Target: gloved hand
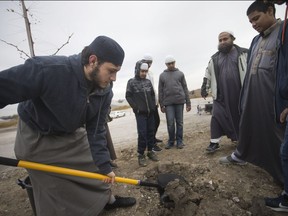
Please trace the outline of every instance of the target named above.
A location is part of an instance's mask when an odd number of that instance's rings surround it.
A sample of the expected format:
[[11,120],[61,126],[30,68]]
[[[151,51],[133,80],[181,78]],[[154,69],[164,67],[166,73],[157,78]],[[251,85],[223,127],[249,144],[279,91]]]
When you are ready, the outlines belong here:
[[204,98],[206,98],[208,95],[206,88],[207,82],[207,78],[205,77],[204,76],[203,81],[201,88],[201,96]]

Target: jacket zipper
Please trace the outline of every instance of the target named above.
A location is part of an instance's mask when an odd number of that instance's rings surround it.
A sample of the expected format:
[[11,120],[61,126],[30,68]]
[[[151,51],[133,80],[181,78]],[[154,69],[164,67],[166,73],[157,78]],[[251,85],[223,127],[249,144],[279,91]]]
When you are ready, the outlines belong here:
[[143,83],[142,85],[144,92],[146,102],[148,113],[149,114],[150,114],[150,110],[148,102],[147,95],[145,88],[143,87]]

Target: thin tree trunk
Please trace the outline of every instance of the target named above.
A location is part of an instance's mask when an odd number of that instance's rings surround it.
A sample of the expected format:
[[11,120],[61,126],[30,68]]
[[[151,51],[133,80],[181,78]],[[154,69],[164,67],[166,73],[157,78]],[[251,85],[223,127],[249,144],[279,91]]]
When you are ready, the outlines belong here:
[[29,45],[30,53],[31,57],[34,57],[35,56],[34,49],[34,45],[31,32],[30,23],[27,15],[27,11],[26,7],[24,3],[24,0],[21,0],[22,7],[23,13],[23,17],[25,21],[25,23],[27,35]]

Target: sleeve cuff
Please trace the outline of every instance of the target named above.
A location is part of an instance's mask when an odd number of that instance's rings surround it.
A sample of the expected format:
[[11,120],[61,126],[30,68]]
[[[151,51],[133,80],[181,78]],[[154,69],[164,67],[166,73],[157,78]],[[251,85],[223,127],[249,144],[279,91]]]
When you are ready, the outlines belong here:
[[112,169],[109,162],[107,162],[103,164],[98,166],[99,169],[101,174],[105,174],[105,175],[113,171],[112,170]]

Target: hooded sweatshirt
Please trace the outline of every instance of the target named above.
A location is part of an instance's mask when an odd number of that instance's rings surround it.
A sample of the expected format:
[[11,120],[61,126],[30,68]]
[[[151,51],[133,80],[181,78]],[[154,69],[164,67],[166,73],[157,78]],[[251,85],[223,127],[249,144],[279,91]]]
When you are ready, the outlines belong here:
[[155,93],[151,81],[145,78],[140,78],[140,63],[138,66],[136,63],[135,73],[135,77],[128,80],[126,90],[126,99],[131,107],[132,107],[134,113],[141,114],[149,114],[155,112]]

